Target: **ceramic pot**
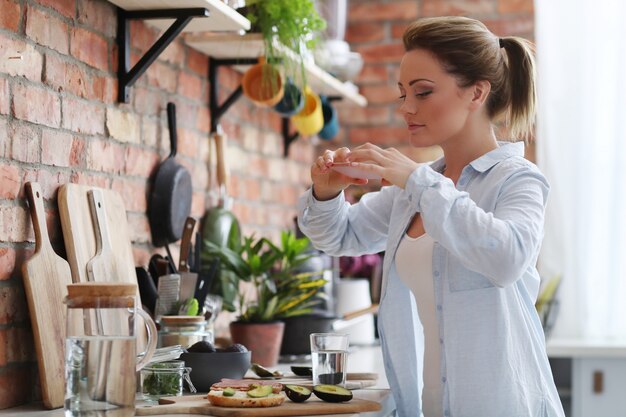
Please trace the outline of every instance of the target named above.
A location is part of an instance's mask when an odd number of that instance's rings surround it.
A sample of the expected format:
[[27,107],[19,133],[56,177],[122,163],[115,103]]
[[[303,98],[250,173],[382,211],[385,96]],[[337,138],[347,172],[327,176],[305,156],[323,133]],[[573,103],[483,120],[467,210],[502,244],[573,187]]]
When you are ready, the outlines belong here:
[[280,321],[265,323],[252,323],[232,322],[230,325],[231,336],[233,343],[239,343],[247,347],[252,353],[251,361],[267,367],[272,367],[276,365],[278,361],[284,330],[284,322]]
[[284,117],[290,117],[298,113],[303,109],[305,101],[304,96],[301,91],[292,81],[288,79],[285,84],[284,89],[284,94],[281,100],[276,105],[274,109]]
[[339,123],[336,109],[334,108],[325,96],[321,97],[323,120],[324,118],[324,124],[322,130],[318,134],[319,138],[326,140],[330,140],[334,138],[337,134],[339,130]]
[[258,64],[252,66],[245,72],[242,81],[242,85],[243,93],[252,101],[258,105],[266,107],[272,107],[278,103],[282,98],[284,94],[284,89],[282,79],[279,71],[272,65],[265,62],[265,58],[261,57]]
[[323,128],[324,122],[322,111],[322,105],[320,97],[307,86],[305,89],[305,101],[304,108],[296,115],[291,118],[292,121],[297,131],[304,136],[315,135]]

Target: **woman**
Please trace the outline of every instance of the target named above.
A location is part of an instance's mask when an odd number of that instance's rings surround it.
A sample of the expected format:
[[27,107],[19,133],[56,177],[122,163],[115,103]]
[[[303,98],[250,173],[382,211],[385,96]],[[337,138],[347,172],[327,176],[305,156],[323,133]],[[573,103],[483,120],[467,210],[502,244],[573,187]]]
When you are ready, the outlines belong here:
[[[396,150],[366,144],[352,150],[325,151],[311,167],[313,186],[299,201],[299,226],[318,248],[334,256],[351,256],[385,251],[379,325],[386,372],[400,417],[418,416],[493,417],[564,416],[563,410],[554,384],[545,349],[544,334],[534,306],[540,282],[535,266],[543,234],[544,209],[549,186],[537,167],[523,158],[524,143],[497,142],[493,127],[494,119],[504,115],[514,136],[527,137],[531,131],[535,107],[534,62],[530,43],[515,37],[497,38],[479,21],[461,17],[422,18],[408,27],[403,38],[406,51],[400,66],[400,108],[408,127],[412,147],[439,145],[445,156],[431,165],[417,164]],[[352,167],[383,177],[383,189],[366,195],[354,206],[344,201],[343,190],[351,184],[364,184],[367,180],[347,177],[329,168],[334,162],[350,162]]]

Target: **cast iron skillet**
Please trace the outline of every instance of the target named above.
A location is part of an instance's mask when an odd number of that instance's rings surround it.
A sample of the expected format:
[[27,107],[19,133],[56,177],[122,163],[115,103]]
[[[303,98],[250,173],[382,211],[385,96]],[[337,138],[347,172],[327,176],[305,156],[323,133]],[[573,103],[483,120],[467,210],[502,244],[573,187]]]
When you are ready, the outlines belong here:
[[160,165],[156,173],[150,198],[148,212],[153,244],[157,247],[162,247],[181,238],[185,220],[189,216],[191,208],[192,191],[191,176],[185,168],[176,162],[177,141],[174,103],[167,103],[167,110],[171,150],[170,154]]

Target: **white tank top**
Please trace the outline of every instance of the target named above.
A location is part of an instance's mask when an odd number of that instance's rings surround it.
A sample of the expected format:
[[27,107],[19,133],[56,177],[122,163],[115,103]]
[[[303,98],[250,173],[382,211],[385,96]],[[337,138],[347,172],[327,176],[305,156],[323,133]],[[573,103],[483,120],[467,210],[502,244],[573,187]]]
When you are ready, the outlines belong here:
[[407,235],[403,237],[397,250],[395,260],[396,268],[401,279],[413,293],[416,302],[418,313],[424,332],[424,362],[423,377],[424,387],[422,393],[422,405],[424,417],[443,417],[442,403],[443,403],[440,367],[441,348],[436,311],[432,270],[432,258],[434,241],[427,233],[416,238],[412,238]]

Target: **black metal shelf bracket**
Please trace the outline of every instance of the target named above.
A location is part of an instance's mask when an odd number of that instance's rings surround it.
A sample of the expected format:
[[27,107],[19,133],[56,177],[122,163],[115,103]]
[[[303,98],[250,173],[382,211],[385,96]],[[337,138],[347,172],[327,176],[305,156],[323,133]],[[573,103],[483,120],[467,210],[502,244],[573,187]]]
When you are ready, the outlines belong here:
[[283,116],[282,121],[282,131],[284,146],[283,157],[288,157],[289,152],[289,148],[292,142],[293,142],[299,138],[299,132],[290,133],[290,123],[289,118]]
[[[129,103],[129,89],[135,82],[182,31],[189,22],[195,17],[209,17],[209,10],[204,8],[169,9],[129,11],[118,8],[118,24],[117,33],[118,55],[118,102]],[[174,23],[169,27],[137,63],[130,69],[130,21],[136,19],[175,19]]]

